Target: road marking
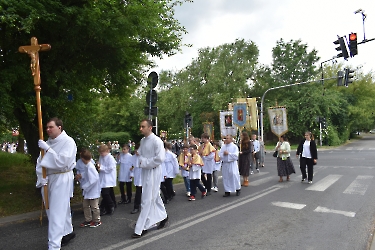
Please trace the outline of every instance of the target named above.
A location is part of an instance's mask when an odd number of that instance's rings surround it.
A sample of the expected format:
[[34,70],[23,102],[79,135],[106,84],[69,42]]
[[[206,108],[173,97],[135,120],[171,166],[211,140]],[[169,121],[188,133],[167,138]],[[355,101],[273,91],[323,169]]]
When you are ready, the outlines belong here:
[[319,191],[324,191],[330,186],[335,183],[338,179],[342,177],[342,175],[329,175],[327,176],[321,180],[317,182],[310,187],[308,188],[306,188],[306,190]]
[[364,195],[371,182],[373,178],[373,176],[365,175],[359,175],[347,188],[343,193],[348,194],[355,194]]
[[273,179],[275,179],[275,177],[271,176],[272,177],[268,177],[253,181],[249,181],[249,186],[258,186],[262,184],[266,183]]
[[349,217],[355,217],[355,212],[342,211],[338,210],[329,209],[325,207],[322,207],[318,206],[314,211],[314,212],[331,213],[339,214]]
[[297,209],[301,209],[305,207],[307,205],[303,204],[292,203],[286,202],[272,202],[271,204],[275,206],[287,208]]
[[[213,209],[207,210],[194,216],[181,220],[168,228],[162,233],[157,232],[154,237],[152,232],[147,233],[147,239],[139,242],[135,244],[130,244],[135,242],[134,239],[126,240],[112,245],[102,249],[103,250],[112,250],[114,249],[129,250],[140,247],[158,240],[165,237],[176,233],[187,228],[194,226],[194,225],[205,221],[221,214],[225,212],[233,210],[235,208],[263,197],[269,194],[281,189],[281,188],[276,186],[272,186],[263,190],[263,191],[248,195],[229,203],[227,203]],[[126,245],[128,247],[120,248]],[[165,231],[170,228],[172,230]]]

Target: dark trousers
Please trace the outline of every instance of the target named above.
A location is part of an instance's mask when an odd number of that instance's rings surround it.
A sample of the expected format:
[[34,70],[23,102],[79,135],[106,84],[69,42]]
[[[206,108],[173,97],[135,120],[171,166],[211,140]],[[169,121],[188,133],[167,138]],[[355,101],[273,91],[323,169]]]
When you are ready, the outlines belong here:
[[[314,159],[310,158],[301,157],[300,160],[300,167],[302,175],[302,179],[304,179],[308,178],[308,181],[312,181],[313,179],[313,160]],[[307,167],[307,176],[306,173],[306,165]]]
[[202,184],[201,184],[199,179],[190,179],[190,186],[191,192],[191,196],[195,196],[196,194],[196,189],[198,186],[198,188],[202,193],[206,191]]
[[164,184],[165,182],[166,191],[168,195],[168,196],[170,199],[174,197],[172,196],[176,195],[174,194],[173,185],[173,178],[166,178]]
[[134,203],[134,209],[139,209],[140,207],[141,202],[142,190],[142,186],[136,186],[136,189]]
[[[204,174],[203,171],[201,177],[203,184],[207,190],[207,192],[210,192],[211,191],[212,183],[212,174]],[[205,175],[207,175],[207,179],[206,177]]]
[[[119,182],[119,186],[121,195],[121,200],[124,201],[128,200],[130,201],[132,197],[132,182]],[[126,197],[125,195],[124,186],[126,183]]]
[[166,186],[165,180],[164,182],[161,182],[160,187],[161,191],[162,191],[164,199],[164,203],[165,202],[170,199],[170,198],[167,191]]
[[[112,187],[108,187],[106,188],[102,188],[101,191],[102,201],[100,205],[100,209],[103,210],[110,211],[114,206],[115,202],[113,199],[114,196],[113,189]],[[111,194],[111,190],[112,190],[113,196],[113,198]]]

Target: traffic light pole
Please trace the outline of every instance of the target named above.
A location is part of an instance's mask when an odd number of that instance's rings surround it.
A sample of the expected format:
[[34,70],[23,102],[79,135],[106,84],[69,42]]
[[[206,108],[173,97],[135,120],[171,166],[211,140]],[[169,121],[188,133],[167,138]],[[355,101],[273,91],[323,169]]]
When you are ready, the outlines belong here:
[[261,122],[261,137],[264,141],[264,129],[263,116],[264,114],[263,109],[263,105],[265,96],[269,91],[279,89],[288,87],[297,86],[309,83],[320,82],[326,80],[337,79],[337,77],[332,77],[330,78],[322,79],[311,81],[309,81],[298,83],[286,85],[274,87],[267,89],[264,93],[261,100],[261,118],[260,116]]

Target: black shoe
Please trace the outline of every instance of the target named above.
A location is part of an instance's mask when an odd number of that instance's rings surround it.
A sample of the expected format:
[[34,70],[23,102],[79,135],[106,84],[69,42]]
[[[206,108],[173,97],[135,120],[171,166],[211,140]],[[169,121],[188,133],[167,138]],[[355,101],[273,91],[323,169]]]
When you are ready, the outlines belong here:
[[207,192],[206,195],[207,196],[211,195],[211,192]]
[[119,204],[126,204],[126,200],[122,200],[117,203]]
[[140,238],[146,234],[147,234],[147,230],[143,230],[141,235],[139,235],[135,233],[134,233],[130,236],[133,238]]
[[131,212],[131,214],[135,214],[139,212],[139,209],[133,209]]
[[165,227],[165,225],[168,220],[168,215],[164,220],[163,219],[157,227],[157,229],[161,229]]
[[111,207],[109,212],[108,213],[109,215],[113,215],[115,210],[115,208],[113,207]]
[[131,203],[131,199],[129,199],[125,201],[124,204],[127,204]]
[[236,196],[239,196],[241,191],[240,189],[238,190],[236,190]]
[[222,196],[225,197],[229,197],[230,196],[230,192],[224,192],[226,193]]
[[100,211],[100,215],[102,216],[107,215],[107,211],[104,209]]
[[75,232],[73,230],[73,232],[67,235],[63,236],[61,242],[61,246],[63,246],[67,245],[70,241],[71,240],[75,238],[76,236]]
[[304,182],[306,179],[307,178],[302,178],[301,182]]

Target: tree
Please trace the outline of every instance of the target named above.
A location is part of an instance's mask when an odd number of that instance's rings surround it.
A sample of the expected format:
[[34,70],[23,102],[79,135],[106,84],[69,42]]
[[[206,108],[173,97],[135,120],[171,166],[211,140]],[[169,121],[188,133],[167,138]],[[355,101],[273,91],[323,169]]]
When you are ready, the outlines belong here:
[[[218,114],[219,111],[226,109],[228,104],[234,98],[250,96],[250,83],[251,79],[254,75],[254,70],[258,59],[259,51],[256,45],[251,41],[246,41],[238,38],[235,42],[221,45],[214,48],[210,47],[199,49],[197,58],[192,61],[186,68],[175,73],[170,71],[161,73],[161,91],[158,103],[160,111],[160,127],[165,130],[171,129],[171,124],[176,125],[182,132],[183,126],[183,120],[186,110],[193,116],[194,124],[192,133],[199,136],[203,131],[202,122],[208,121],[203,117],[199,115],[204,112]],[[219,135],[219,123],[215,122],[216,139]]]
[[51,51],[40,53],[42,88],[42,112],[44,121],[49,117],[58,116],[64,121],[66,130],[75,138],[86,137],[95,121],[97,98],[108,96],[129,96],[139,85],[148,66],[153,64],[147,57],[152,56],[173,55],[182,45],[181,40],[185,30],[173,17],[173,7],[183,1],[166,0],[162,1],[114,1],[110,0],[94,1],[85,0],[75,1],[68,0],[58,1],[37,0],[33,1],[17,0],[0,0],[0,46],[1,50],[0,75],[2,82],[0,86],[1,98],[9,104],[2,110],[6,117],[14,116],[27,140],[30,152],[35,160],[39,152],[36,142],[38,138],[37,127],[37,119],[34,106],[35,101],[29,69],[30,59],[16,52],[19,46],[28,44],[32,36],[37,37],[39,42],[51,44]]

